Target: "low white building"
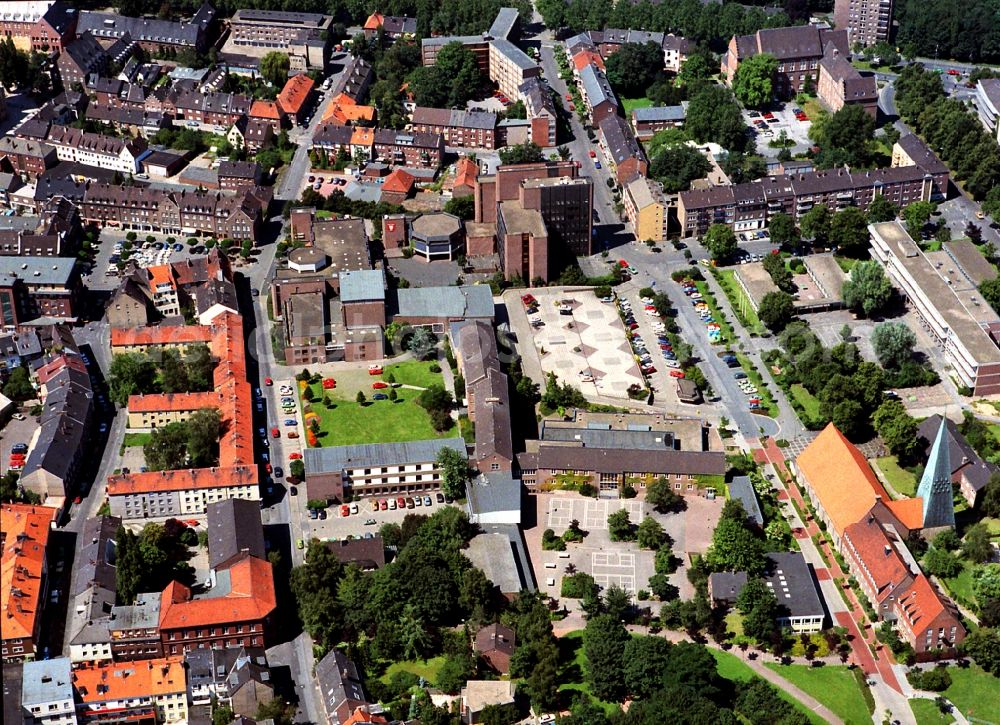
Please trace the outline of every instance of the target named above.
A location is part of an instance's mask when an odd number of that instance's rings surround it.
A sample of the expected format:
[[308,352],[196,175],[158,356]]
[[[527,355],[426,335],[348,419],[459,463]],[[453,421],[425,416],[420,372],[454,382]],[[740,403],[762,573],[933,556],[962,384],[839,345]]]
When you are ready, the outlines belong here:
[[978,81],[974,98],[979,117],[984,126],[1000,140],[1000,79],[992,78]]

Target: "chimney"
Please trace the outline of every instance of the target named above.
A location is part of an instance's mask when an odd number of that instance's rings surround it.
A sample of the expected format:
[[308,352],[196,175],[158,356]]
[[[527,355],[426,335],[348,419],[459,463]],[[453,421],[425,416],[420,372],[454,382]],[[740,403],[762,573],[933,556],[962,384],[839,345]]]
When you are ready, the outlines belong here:
[[885,556],[887,556],[891,555],[892,551],[892,547],[890,545],[886,544],[884,547],[884,552]]

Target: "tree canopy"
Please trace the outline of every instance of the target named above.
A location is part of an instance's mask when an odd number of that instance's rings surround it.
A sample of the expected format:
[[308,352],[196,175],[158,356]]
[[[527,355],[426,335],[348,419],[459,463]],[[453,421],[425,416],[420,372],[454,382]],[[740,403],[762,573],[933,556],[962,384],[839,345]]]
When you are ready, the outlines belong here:
[[773,331],[779,331],[785,328],[794,317],[794,300],[790,294],[779,290],[775,292],[769,292],[762,298],[758,310],[758,315],[762,323]]
[[648,87],[654,83],[662,72],[663,64],[663,49],[657,44],[652,42],[642,43],[625,43],[605,60],[606,75],[614,90],[623,97],[643,96]]
[[714,260],[724,260],[729,258],[736,252],[737,246],[737,240],[735,234],[729,226],[725,224],[713,224],[707,230],[702,243],[709,252]]
[[770,103],[773,97],[773,82],[778,66],[777,58],[768,53],[760,53],[742,61],[738,66],[733,83],[733,90],[737,99],[746,106],[750,108],[761,108]]
[[851,270],[850,277],[842,286],[842,296],[847,307],[857,313],[861,313],[869,317],[883,310],[890,300],[892,292],[892,287],[881,265],[873,260],[865,260],[857,263]]

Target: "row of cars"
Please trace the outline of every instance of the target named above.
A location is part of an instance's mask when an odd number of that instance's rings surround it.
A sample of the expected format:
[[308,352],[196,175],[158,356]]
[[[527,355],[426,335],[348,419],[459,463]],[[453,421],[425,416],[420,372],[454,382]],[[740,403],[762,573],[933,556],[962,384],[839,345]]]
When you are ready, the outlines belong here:
[[721,333],[722,335],[721,325],[714,319],[714,315],[698,290],[693,279],[687,278],[683,278],[680,282],[682,289],[691,302],[696,312],[705,326],[709,340],[712,344],[722,342]]
[[[639,363],[641,372],[647,377],[656,372],[650,350],[638,329],[638,325],[631,304],[627,299],[621,298],[618,304],[623,320],[628,329],[628,335],[634,353]],[[657,345],[665,364],[669,368],[669,376],[682,379],[684,375],[677,360],[670,341],[666,334],[666,328],[651,298],[642,298],[645,314],[650,318],[650,324],[657,337]]]

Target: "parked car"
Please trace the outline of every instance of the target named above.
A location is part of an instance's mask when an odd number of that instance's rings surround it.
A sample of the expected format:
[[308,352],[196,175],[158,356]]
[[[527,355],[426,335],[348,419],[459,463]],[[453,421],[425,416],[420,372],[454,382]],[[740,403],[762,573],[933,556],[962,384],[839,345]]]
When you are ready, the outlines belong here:
[[340,514],[342,517],[346,517],[350,515],[350,508],[347,504],[343,504],[340,508]]
[[271,430],[271,437],[274,438],[280,438],[281,434],[280,431],[278,427],[272,427]]
[[294,418],[284,419],[283,425],[287,427],[293,426],[297,426],[297,422]]
[[287,432],[287,436],[286,437],[290,439],[298,439],[299,435],[297,431],[293,430]]
[[373,395],[373,399],[376,400],[384,400],[388,399],[389,396],[383,393],[377,393]]
[[288,455],[289,460],[301,460],[302,458],[302,454],[298,452],[294,452]]
[[377,390],[384,389],[389,387],[388,383],[381,381],[377,381],[372,384],[372,388]]

